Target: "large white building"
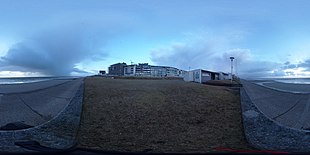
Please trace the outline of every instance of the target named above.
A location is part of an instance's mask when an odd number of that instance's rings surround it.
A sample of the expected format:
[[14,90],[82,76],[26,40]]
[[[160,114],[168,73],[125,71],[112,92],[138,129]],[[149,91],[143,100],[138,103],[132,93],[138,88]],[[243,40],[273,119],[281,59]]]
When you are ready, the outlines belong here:
[[139,63],[138,65],[134,64],[132,65],[128,65],[124,67],[124,76],[135,76],[152,77],[184,77],[186,71],[180,70],[176,68],[167,66],[156,66],[150,65],[147,63]]

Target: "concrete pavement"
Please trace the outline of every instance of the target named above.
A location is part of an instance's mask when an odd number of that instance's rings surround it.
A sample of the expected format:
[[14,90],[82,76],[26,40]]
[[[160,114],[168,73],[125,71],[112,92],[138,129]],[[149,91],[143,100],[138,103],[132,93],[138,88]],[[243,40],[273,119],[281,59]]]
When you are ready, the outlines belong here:
[[6,92],[2,95],[0,105],[0,119],[2,124],[6,124],[0,130],[0,153],[28,153],[39,152],[41,153],[53,151],[66,150],[74,147],[77,142],[76,136],[78,132],[80,121],[80,117],[82,109],[84,86],[83,78],[77,79],[67,79],[64,81],[54,81],[54,80],[22,85],[12,85],[12,87],[19,88],[26,88],[27,91],[21,89],[15,90],[14,88],[4,89],[5,90],[10,90],[10,93]]
[[6,94],[19,93],[26,92],[37,91],[41,89],[43,89],[54,86],[59,85],[65,83],[69,81],[72,81],[74,78],[69,79],[69,78],[65,79],[58,79],[43,81],[30,83],[14,84],[1,84],[0,87],[0,94]]
[[5,126],[10,123],[19,122],[31,126],[36,126],[48,121],[54,117],[60,112],[68,105],[83,82],[83,78],[76,79],[64,79],[52,80],[32,83],[9,85],[0,85],[0,128]]
[[248,81],[242,80],[243,87],[246,92],[251,100],[259,110],[269,118],[285,126],[286,126],[298,129],[305,129],[310,130],[310,94],[306,91],[310,89],[305,87],[307,86],[302,86],[302,88],[297,88],[296,84],[293,90],[289,90],[290,87],[284,86],[286,87],[281,87],[281,84],[276,85],[271,83],[266,86],[258,84],[253,83]]

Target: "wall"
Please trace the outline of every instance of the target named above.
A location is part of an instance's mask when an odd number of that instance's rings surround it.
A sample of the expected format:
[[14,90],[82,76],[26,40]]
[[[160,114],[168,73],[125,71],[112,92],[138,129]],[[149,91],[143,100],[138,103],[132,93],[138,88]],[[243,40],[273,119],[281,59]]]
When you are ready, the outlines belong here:
[[189,82],[194,81],[193,77],[194,79],[193,71],[188,71],[190,72],[186,72],[184,75],[184,76],[183,80]]

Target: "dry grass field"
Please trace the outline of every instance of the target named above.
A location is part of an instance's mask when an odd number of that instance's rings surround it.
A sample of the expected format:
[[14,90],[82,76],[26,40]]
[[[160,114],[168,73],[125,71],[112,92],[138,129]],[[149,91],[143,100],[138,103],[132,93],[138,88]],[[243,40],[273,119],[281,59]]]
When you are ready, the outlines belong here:
[[201,152],[201,153],[213,151],[217,147],[223,147],[235,149],[244,149],[248,150],[253,149],[247,142],[243,134],[242,121],[239,97],[237,92],[226,87],[205,85],[201,84],[185,82],[181,80],[162,80],[132,79],[115,79],[100,77],[88,77],[85,81],[85,89],[83,110],[80,129],[78,135],[78,147],[114,151],[137,152],[155,152],[194,153]]

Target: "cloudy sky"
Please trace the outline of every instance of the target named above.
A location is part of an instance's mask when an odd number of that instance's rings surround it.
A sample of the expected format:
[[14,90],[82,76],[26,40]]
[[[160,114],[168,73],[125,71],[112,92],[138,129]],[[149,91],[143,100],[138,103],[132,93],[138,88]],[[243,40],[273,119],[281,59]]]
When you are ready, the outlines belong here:
[[0,76],[34,76],[67,75],[88,75],[95,74],[100,70],[107,70],[109,65],[120,62],[131,63],[148,63],[152,65],[164,65],[171,66],[186,70],[200,68],[208,70],[230,72],[230,55],[235,57],[234,65],[235,73],[241,77],[269,77],[288,76],[293,77],[310,76],[310,0],[304,0],[24,0],[0,0]]

